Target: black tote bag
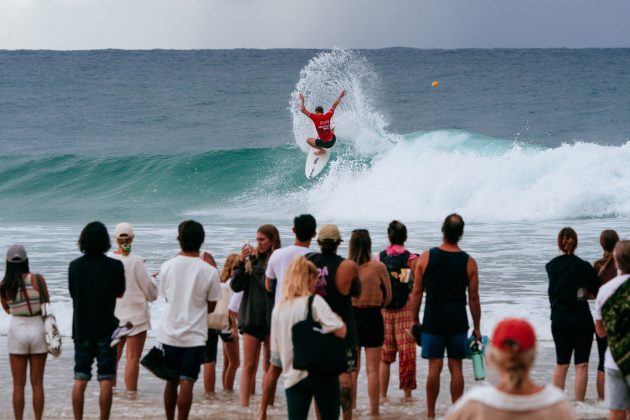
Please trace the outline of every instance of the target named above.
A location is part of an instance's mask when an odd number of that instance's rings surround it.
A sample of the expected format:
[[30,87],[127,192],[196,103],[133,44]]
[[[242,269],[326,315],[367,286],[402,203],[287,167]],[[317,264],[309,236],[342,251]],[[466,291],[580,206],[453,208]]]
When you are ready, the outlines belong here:
[[307,303],[308,307],[308,311],[306,319],[293,325],[292,330],[292,338],[294,349],[293,368],[301,370],[307,370],[309,375],[318,376],[336,376],[348,370],[346,347],[344,340],[331,333],[325,334],[321,332],[321,325],[313,320],[312,313],[312,305],[314,296],[310,296]]

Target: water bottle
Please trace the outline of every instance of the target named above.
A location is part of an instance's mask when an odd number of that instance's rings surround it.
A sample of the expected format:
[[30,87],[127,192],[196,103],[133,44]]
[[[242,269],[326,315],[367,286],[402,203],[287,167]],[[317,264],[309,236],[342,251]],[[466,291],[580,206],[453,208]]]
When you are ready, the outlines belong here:
[[483,356],[479,347],[479,345],[476,341],[472,343],[471,351],[471,355],[473,366],[474,377],[476,381],[485,380],[485,372],[484,365]]

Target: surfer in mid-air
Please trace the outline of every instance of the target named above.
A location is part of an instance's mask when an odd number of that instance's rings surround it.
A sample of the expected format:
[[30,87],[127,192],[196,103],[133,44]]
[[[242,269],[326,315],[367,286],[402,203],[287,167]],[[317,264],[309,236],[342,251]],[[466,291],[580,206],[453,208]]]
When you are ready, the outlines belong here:
[[311,147],[316,148],[315,155],[321,155],[327,152],[325,150],[333,147],[336,141],[336,137],[334,133],[334,128],[331,127],[331,119],[337,106],[338,106],[345,94],[345,90],[342,90],[337,98],[333,103],[328,112],[324,114],[322,106],[316,106],[314,114],[307,110],[304,104],[304,96],[301,92],[299,95],[300,101],[300,108],[301,112],[311,119],[315,125],[318,136],[318,138],[307,138],[307,142]]

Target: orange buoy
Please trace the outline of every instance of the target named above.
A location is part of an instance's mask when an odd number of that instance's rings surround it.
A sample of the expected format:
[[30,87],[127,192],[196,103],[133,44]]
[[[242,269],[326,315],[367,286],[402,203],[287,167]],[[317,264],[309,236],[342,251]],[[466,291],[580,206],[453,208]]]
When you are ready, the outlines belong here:
[[439,85],[439,82],[436,80],[432,82],[432,87],[436,88],[439,87],[440,83]]

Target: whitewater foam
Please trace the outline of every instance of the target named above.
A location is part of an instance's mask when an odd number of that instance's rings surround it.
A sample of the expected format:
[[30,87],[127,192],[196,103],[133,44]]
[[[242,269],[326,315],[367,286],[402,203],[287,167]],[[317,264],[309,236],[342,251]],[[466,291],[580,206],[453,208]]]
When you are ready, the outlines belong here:
[[398,142],[371,160],[368,165],[359,165],[347,154],[339,156],[330,166],[329,172],[310,189],[301,193],[311,212],[327,218],[350,220],[381,221],[396,218],[417,221],[436,221],[453,211],[459,212],[474,220],[483,222],[504,221],[568,219],[614,216],[626,216],[630,214],[630,182],[622,169],[630,157],[630,143],[615,147],[584,143],[566,144],[558,148],[546,149],[479,137],[471,133],[446,131],[419,134],[406,141]]
[[289,107],[292,118],[295,143],[305,152],[309,147],[304,140],[315,135],[313,123],[301,113],[299,106],[299,94],[304,93],[306,107],[312,112],[316,106],[322,106],[326,111],[344,88],[347,92],[336,112],[332,121],[337,137],[344,142],[351,145],[356,154],[368,155],[380,152],[389,144],[396,141],[398,136],[387,132],[388,118],[378,110],[377,101],[380,83],[378,74],[364,56],[351,50],[337,48],[316,55],[301,71],[299,79],[291,96]]

